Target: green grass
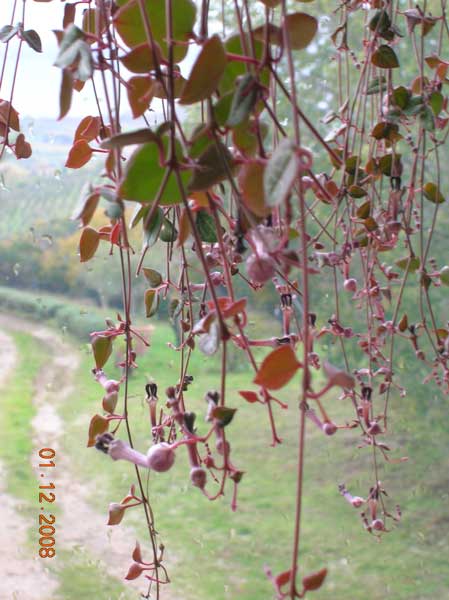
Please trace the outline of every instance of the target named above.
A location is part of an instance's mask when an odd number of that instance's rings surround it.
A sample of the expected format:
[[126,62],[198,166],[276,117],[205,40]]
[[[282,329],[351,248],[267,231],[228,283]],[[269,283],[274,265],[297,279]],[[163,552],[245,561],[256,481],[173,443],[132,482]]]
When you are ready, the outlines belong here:
[[[353,493],[365,495],[373,480],[370,450],[357,450],[357,431],[341,431],[330,439],[308,426],[300,574],[328,566],[329,574],[325,586],[313,595],[318,600],[385,600],[449,599],[449,574],[446,567],[449,545],[446,533],[449,522],[448,499],[449,482],[448,433],[446,406],[437,393],[417,381],[409,385],[413,391],[407,398],[392,397],[392,431],[388,441],[394,456],[410,455],[409,462],[398,465],[379,464],[379,476],[391,496],[392,510],[398,501],[404,510],[401,525],[379,543],[363,531],[359,514],[338,495],[337,484],[344,481]],[[172,581],[170,596],[184,600],[253,600],[273,598],[272,587],[263,574],[263,565],[268,565],[276,572],[289,568],[295,498],[297,427],[297,379],[278,395],[290,404],[287,412],[276,408],[276,418],[284,444],[271,449],[266,409],[246,404],[236,392],[240,389],[251,389],[252,376],[241,353],[228,377],[228,404],[239,409],[228,431],[234,464],[245,471],[239,493],[239,511],[231,513],[229,496],[211,504],[189,484],[187,459],[183,449],[178,450],[176,466],[167,474],[151,474],[149,493]],[[95,484],[96,496],[90,500],[99,513],[98,527],[104,527],[108,502],[121,500],[135,477],[127,463],[113,462],[106,456],[85,446],[90,416],[101,411],[102,390],[91,376],[92,360],[87,345],[82,345],[82,361],[73,398],[61,406],[60,413],[65,423],[64,449],[70,456],[77,479]],[[2,433],[7,442],[2,449],[3,460],[14,469],[12,493],[23,497],[27,488],[23,481],[31,481],[31,471],[23,457],[29,449],[29,422],[32,415],[30,373],[38,371],[36,345],[26,337],[19,344],[21,363],[6,396]],[[136,447],[145,453],[151,442],[144,387],[150,376],[158,382],[160,402],[164,401],[164,388],[177,382],[177,354],[168,348],[165,342],[173,336],[170,327],[156,322],[149,351],[139,359],[139,368],[130,380],[130,417]],[[120,583],[112,581],[107,586],[101,568],[84,554],[56,563],[61,584],[61,600],[81,597],[120,598]],[[189,409],[196,411],[199,434],[206,432],[204,392],[219,387],[218,360],[195,355],[188,371],[195,378],[186,396]],[[128,510],[123,523],[134,528],[138,539],[144,543],[147,535],[140,509]],[[330,413],[339,423],[351,417],[351,409],[334,395],[325,401]],[[112,378],[120,375],[108,364],[106,371]],[[17,416],[18,406],[23,406],[21,416]]]
[[[391,599],[449,598],[449,574],[445,566],[449,543],[443,532],[449,521],[447,506],[447,481],[439,481],[448,471],[449,461],[446,455],[447,429],[437,408],[423,420],[418,420],[420,399],[398,399],[392,405],[392,422],[397,424],[390,441],[395,456],[410,454],[410,462],[399,465],[380,465],[380,477],[392,498],[392,511],[396,502],[401,503],[404,513],[402,523],[380,543],[363,531],[359,515],[338,495],[337,484],[344,481],[355,494],[366,495],[373,478],[369,450],[357,450],[357,432],[341,432],[329,439],[313,428],[308,427],[301,574],[327,566],[329,573],[326,585],[313,596],[318,599]],[[272,597],[272,587],[263,575],[263,565],[269,565],[275,573],[289,567],[295,497],[297,418],[295,385],[291,384],[278,395],[291,406],[288,411],[276,410],[276,416],[284,444],[274,449],[269,447],[270,437],[266,412],[263,407],[245,404],[236,390],[252,388],[250,371],[230,373],[228,380],[228,403],[239,410],[228,429],[233,461],[246,472],[240,486],[239,511],[233,515],[229,507],[230,497],[211,503],[189,484],[187,460],[181,448],[178,452],[176,465],[169,473],[152,475],[149,481],[149,494],[154,510],[157,528],[165,545],[174,596],[183,600],[227,599],[252,600]],[[134,480],[133,472],[126,463],[114,463],[95,450],[85,448],[89,417],[101,409],[101,389],[89,376],[92,360],[86,353],[78,378],[77,401],[65,405],[62,415],[67,424],[66,449],[74,458],[74,467],[80,478],[95,482],[98,490],[93,503],[106,516],[108,502],[121,500]],[[165,344],[171,332],[166,326],[158,324],[152,338],[152,347],[140,361],[140,367],[131,379],[130,415],[136,448],[145,452],[151,442],[146,406],[143,401],[146,377],[153,376],[159,385],[159,398],[163,403],[165,386],[176,383],[175,355]],[[189,408],[197,413],[199,434],[208,429],[203,420],[205,391],[219,386],[218,362],[199,356],[193,360],[189,372],[195,379],[186,396]],[[332,415],[341,422],[350,417],[351,409],[331,396],[326,403]],[[146,540],[141,511],[127,512],[124,522],[135,526],[139,540]]]
[[22,333],[11,333],[17,350],[18,364],[14,371],[8,379],[7,386],[2,388],[0,407],[0,438],[2,442],[0,446],[0,458],[7,468],[7,484],[8,492],[29,504],[37,502],[37,485],[34,473],[29,458],[33,450],[31,421],[36,412],[32,404],[33,382],[48,355],[39,343],[30,335]]
[[[70,551],[58,552],[58,560],[54,572],[58,576],[60,583],[55,600],[77,600],[84,599],[109,600],[132,600],[136,595],[124,588],[122,583],[110,577],[104,570],[104,566],[101,562],[92,560],[84,550],[77,549]],[[103,557],[106,562],[108,557]]]

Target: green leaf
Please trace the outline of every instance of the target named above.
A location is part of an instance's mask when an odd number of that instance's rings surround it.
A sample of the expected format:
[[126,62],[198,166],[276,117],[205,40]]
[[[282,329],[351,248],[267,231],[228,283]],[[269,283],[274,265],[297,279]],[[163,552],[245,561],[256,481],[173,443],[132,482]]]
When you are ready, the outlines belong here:
[[361,198],[366,196],[367,194],[366,190],[361,187],[357,185],[353,185],[349,187],[348,192],[349,195],[354,198]]
[[376,12],[372,18],[369,23],[369,27],[371,31],[375,32],[380,35],[384,33],[389,29],[391,25],[391,21],[386,11],[382,9]]
[[221,127],[224,127],[229,117],[232,102],[234,95],[231,91],[222,96],[213,106],[213,112],[216,123]]
[[169,219],[164,218],[162,226],[160,233],[160,237],[161,241],[168,243],[172,243],[176,240],[178,232]]
[[58,54],[54,65],[61,68],[65,68],[71,65],[77,58],[79,51],[79,42],[83,42],[84,36],[84,32],[72,23],[65,31],[60,45]]
[[[179,62],[186,56],[188,48],[186,43],[193,32],[196,18],[196,6],[192,0],[172,0],[173,32],[173,39],[183,43],[174,45],[174,61]],[[122,3],[121,8],[114,14],[114,23],[120,36],[128,47],[133,47],[148,41],[138,2],[131,2]],[[151,27],[153,37],[159,46],[164,56],[168,58],[166,23],[166,0],[145,0],[145,8]]]
[[7,42],[11,40],[17,33],[19,29],[19,27],[18,26],[6,25],[7,26],[3,26],[0,30],[0,42],[6,43]]
[[426,199],[435,204],[440,204],[445,202],[445,198],[440,191],[436,184],[431,182],[427,182],[423,187],[423,192]]
[[412,273],[416,272],[420,267],[420,258],[416,256],[412,256],[396,260],[395,263],[399,268],[405,271],[408,267],[409,272]]
[[408,116],[414,116],[418,114],[423,110],[424,106],[424,101],[423,97],[419,95],[420,96],[415,96],[411,97],[406,105],[403,110],[404,114]]
[[38,53],[42,53],[42,44],[41,39],[38,33],[33,29],[23,31],[22,35],[22,39],[29,45],[29,47]]
[[143,270],[144,275],[148,282],[151,288],[155,288],[159,287],[162,283],[163,279],[162,280],[162,275],[157,271],[153,269],[144,267]]
[[212,417],[217,420],[219,427],[223,428],[231,423],[237,410],[237,409],[232,408],[225,406],[218,406],[213,409],[212,413]]
[[372,79],[368,85],[368,87],[366,93],[367,95],[371,95],[375,94],[382,93],[386,90],[387,85],[386,84],[386,79],[384,76],[380,76]]
[[395,154],[394,159],[394,165],[393,162],[393,154],[387,154],[380,157],[379,162],[379,168],[383,175],[390,177],[394,175],[400,175],[402,172],[401,154]]
[[201,51],[194,64],[189,77],[184,86],[179,103],[189,105],[204,100],[212,95],[218,86],[225,69],[227,63],[227,59],[224,47],[218,35],[214,35],[203,44]]
[[424,106],[419,118],[422,126],[425,130],[431,132],[435,130],[435,122],[433,113],[432,109],[428,106]]
[[[154,201],[157,197],[167,167],[161,164],[161,149],[158,144],[149,142],[137,148],[127,162],[119,191],[120,197],[132,201],[145,203]],[[160,199],[160,205],[176,204],[182,202],[182,196],[178,186],[175,174],[171,172]],[[189,171],[181,171],[181,178],[185,184],[189,177]],[[168,138],[163,137],[162,142],[165,155],[168,149]]]
[[382,45],[372,54],[371,62],[376,66],[380,68],[387,69],[397,68],[400,66],[395,52],[390,46],[386,45]]
[[106,336],[98,335],[92,341],[92,348],[97,369],[102,369],[108,360],[112,352],[112,342],[111,338]]
[[79,58],[78,67],[76,71],[76,77],[81,81],[86,81],[92,76],[93,72],[93,63],[92,59],[91,50],[88,44],[82,41],[79,48]]
[[100,148],[110,150],[131,145],[136,145],[143,144],[147,142],[158,142],[159,140],[155,133],[150,128],[142,128],[134,131],[117,134],[102,141]]
[[445,286],[449,286],[449,265],[448,267],[447,265],[443,267],[440,272],[440,277],[441,283]]
[[442,92],[435,91],[430,95],[429,102],[432,110],[435,116],[438,116],[442,110],[444,105],[444,96],[440,93]]
[[[244,62],[236,61],[228,61],[227,65],[219,86],[221,95],[235,89],[237,78],[247,74],[247,69]],[[240,33],[236,33],[228,38],[225,43],[226,52],[241,56],[245,56],[245,52],[242,46],[242,42],[240,37]],[[261,60],[264,53],[264,44],[260,41],[254,38],[254,52],[256,60]],[[260,85],[268,86],[270,78],[270,71],[265,67],[258,73]],[[251,41],[248,33],[245,31],[246,44],[246,48],[251,48]]]
[[278,206],[284,202],[291,192],[293,186],[298,175],[299,167],[299,161],[297,156],[295,144],[287,138],[283,138],[279,144],[268,162],[264,175],[264,184],[266,204],[271,207]]
[[183,304],[178,298],[174,298],[170,300],[168,308],[168,313],[169,317],[173,322],[176,318],[181,312],[183,305]]
[[159,295],[157,291],[153,289],[149,289],[145,291],[144,300],[146,315],[147,319],[151,317],[157,312],[159,305]]
[[156,67],[154,66],[160,62],[160,51],[159,46],[155,43],[155,56],[153,56],[153,52],[151,46],[146,42],[137,46],[133,47],[129,53],[119,59],[120,61],[126,69],[133,73],[140,74],[149,74],[147,73]]
[[164,214],[163,210],[159,206],[156,210],[147,226],[145,228],[145,223],[146,215],[151,208],[151,206],[144,206],[143,210],[141,218],[142,218],[144,227],[143,232],[144,246],[150,248],[155,244],[159,237],[164,218]]
[[220,142],[209,145],[206,149],[199,157],[191,179],[188,186],[189,191],[200,191],[205,190],[227,178],[228,169],[232,171],[232,157],[226,146]]
[[397,86],[393,91],[391,97],[393,103],[401,109],[405,109],[408,104],[411,97],[411,92],[406,87],[402,86]]
[[209,243],[214,243],[218,241],[216,231],[215,223],[213,217],[206,212],[203,208],[196,213],[196,225],[201,241]]
[[247,74],[240,79],[240,80],[234,93],[228,119],[226,125],[230,127],[235,127],[241,124],[248,118],[256,103],[259,95],[259,87],[256,79],[252,74]]
[[312,41],[317,31],[318,26],[318,22],[316,18],[305,13],[297,12],[286,16],[284,22],[284,26],[288,32],[290,44],[293,50],[300,50],[306,48]]

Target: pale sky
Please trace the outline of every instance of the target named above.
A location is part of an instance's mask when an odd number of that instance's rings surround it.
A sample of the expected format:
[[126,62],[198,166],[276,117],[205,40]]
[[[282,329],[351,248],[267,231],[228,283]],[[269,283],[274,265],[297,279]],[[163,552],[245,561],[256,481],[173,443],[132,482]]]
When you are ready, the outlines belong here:
[[[26,6],[25,29],[35,29],[41,37],[43,48],[43,53],[39,54],[23,44],[21,57],[13,104],[22,117],[26,116],[58,118],[59,110],[59,89],[61,74],[61,70],[52,65],[57,53],[57,44],[52,29],[62,29],[62,21],[64,4],[57,0],[46,3],[27,0]],[[71,110],[69,114],[74,117],[83,116],[95,110],[90,97],[91,86],[86,84],[87,93],[75,93]],[[10,84],[18,45],[15,39],[10,44],[8,59],[8,68],[3,81],[0,93],[0,98],[5,99],[9,97]],[[0,27],[10,23],[13,0],[0,0]],[[14,24],[21,20],[21,16],[19,12],[14,20]],[[0,57],[3,58],[4,44],[0,50]],[[22,2],[18,1],[18,7],[21,11]]]
[[[51,30],[62,29],[62,24],[64,4],[58,0],[50,2],[36,2],[32,0],[26,0],[26,8],[25,29],[35,29],[42,39],[43,53],[37,53],[23,43],[21,58],[14,96],[13,105],[22,117],[29,116],[36,118],[42,117],[57,118],[59,113],[59,89],[61,77],[61,69],[52,66],[57,54],[56,37]],[[74,93],[69,117],[83,117],[87,114],[96,114],[97,110],[93,98],[91,83],[87,82],[84,91]],[[15,38],[10,44],[8,59],[8,66],[0,91],[0,99],[8,99],[18,42]],[[10,23],[13,4],[13,0],[0,0],[0,27]],[[198,50],[191,46],[188,55],[181,65],[184,76],[188,75]],[[78,5],[76,21],[79,25],[82,15],[83,5]],[[0,61],[3,57],[5,45],[0,43]],[[124,115],[129,114],[126,103],[123,103]],[[21,19],[19,12],[14,20],[14,25]],[[18,6],[21,11],[22,2],[19,0]],[[124,78],[129,77],[124,70]],[[101,91],[101,85],[96,87]],[[153,109],[159,110],[154,105]]]

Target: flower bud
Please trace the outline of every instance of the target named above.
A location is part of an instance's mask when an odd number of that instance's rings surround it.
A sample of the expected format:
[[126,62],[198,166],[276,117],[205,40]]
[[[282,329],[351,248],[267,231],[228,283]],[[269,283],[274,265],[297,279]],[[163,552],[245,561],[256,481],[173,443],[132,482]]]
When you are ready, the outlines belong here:
[[162,442],[151,447],[147,453],[148,467],[157,472],[166,472],[172,467],[175,461],[175,452],[168,443]]
[[357,291],[357,281],[353,278],[349,278],[344,281],[344,287],[345,291],[349,292],[354,293]]
[[204,489],[207,479],[207,474],[205,470],[201,467],[193,467],[190,472],[190,478],[192,485],[201,489]]
[[118,400],[118,392],[116,391],[112,391],[114,392],[107,393],[103,398],[102,402],[102,406],[106,413],[113,414],[115,410]]
[[385,529],[384,522],[380,519],[376,519],[372,521],[371,526],[374,530],[381,531],[382,531]]
[[259,284],[263,284],[270,280],[275,275],[275,264],[273,259],[266,253],[262,253],[260,254],[251,254],[246,261],[246,266],[248,275],[252,281]]
[[224,441],[223,439],[219,438],[216,441],[216,449],[219,454],[222,455],[226,454],[229,455],[230,449],[230,445],[228,441]]
[[210,278],[213,285],[217,287],[218,286],[223,284],[224,280],[223,276],[220,272],[216,271],[215,271],[211,273],[210,274]]
[[337,426],[334,423],[330,422],[325,422],[322,427],[323,431],[326,435],[330,436],[335,434],[337,430]]
[[364,499],[358,496],[353,496],[355,497],[352,497],[351,501],[350,501],[353,507],[358,508],[364,504]]

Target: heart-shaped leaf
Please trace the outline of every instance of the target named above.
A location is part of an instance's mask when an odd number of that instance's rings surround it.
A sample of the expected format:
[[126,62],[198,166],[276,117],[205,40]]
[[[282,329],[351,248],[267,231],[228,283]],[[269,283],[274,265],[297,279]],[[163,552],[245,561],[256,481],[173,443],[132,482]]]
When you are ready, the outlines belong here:
[[157,291],[153,289],[149,289],[145,291],[144,300],[146,315],[147,319],[151,317],[157,312],[159,304],[159,296]]
[[195,220],[198,231],[200,238],[203,242],[210,243],[217,243],[217,236],[215,222],[212,216],[208,214],[206,210],[202,209],[196,213],[196,218]]
[[254,403],[261,402],[257,393],[252,391],[239,391],[238,393],[249,403]]
[[144,566],[136,562],[133,562],[130,567],[125,577],[126,580],[133,580],[140,576],[141,574],[144,570]]
[[150,286],[153,288],[155,288],[159,287],[162,283],[163,279],[162,280],[162,275],[157,271],[153,269],[144,267],[143,269],[143,273]]
[[79,246],[80,262],[86,262],[92,258],[95,254],[99,244],[100,240],[100,235],[98,231],[88,226],[84,228],[82,232],[80,237]]
[[214,35],[203,44],[201,51],[194,64],[189,77],[184,86],[179,102],[182,104],[192,104],[203,100],[209,97],[217,88],[226,66],[227,60],[225,49],[218,35]]
[[97,138],[100,134],[101,126],[101,121],[100,117],[92,116],[87,116],[82,119],[77,128],[75,132],[74,138],[74,142],[83,139],[88,142],[92,141]]
[[88,163],[92,156],[93,151],[89,144],[86,140],[82,139],[75,142],[75,143],[70,150],[65,165],[68,168],[78,169]]
[[205,190],[222,181],[227,178],[228,170],[232,170],[232,157],[229,151],[225,145],[220,142],[218,144],[214,143],[209,145],[203,153],[199,157],[192,177],[188,186],[189,192]]
[[319,589],[322,585],[326,577],[327,573],[327,568],[320,569],[321,570],[311,574],[304,577],[302,581],[304,590],[309,591],[313,591]]
[[267,355],[260,366],[254,379],[254,383],[268,389],[275,390],[279,389],[287,384],[302,365],[297,359],[295,353],[290,345],[284,345],[274,350]]
[[32,149],[30,144],[26,141],[23,133],[20,133],[16,138],[14,151],[17,159],[25,159],[29,158],[32,154]]
[[390,46],[386,45],[382,45],[372,54],[371,62],[376,66],[380,68],[386,69],[399,68],[399,62],[395,52]]
[[405,270],[408,268],[409,272],[414,273],[419,269],[420,265],[420,258],[416,256],[412,256],[399,259],[394,262],[400,269]]
[[156,55],[154,56],[150,45],[146,42],[136,46],[128,53],[124,56],[120,58],[120,61],[126,69],[133,73],[140,74],[148,74],[160,61],[160,51],[159,47],[155,42],[155,51]]
[[121,504],[117,503],[110,503],[109,506],[108,520],[107,525],[111,526],[119,524],[122,520],[125,513],[125,508]]
[[299,161],[297,156],[295,144],[287,138],[283,138],[273,153],[266,167],[264,175],[265,202],[270,207],[274,207],[283,203],[288,197],[291,192],[299,171]]
[[[196,14],[196,4],[191,0],[172,0],[172,37],[175,41],[184,43],[174,45],[174,59],[177,63],[182,60],[186,55],[188,47],[187,42],[194,29]],[[140,11],[139,2],[132,1],[124,3],[114,16],[114,23],[120,36],[129,47],[134,47],[147,42],[147,38],[143,19]],[[145,9],[150,23],[153,37],[159,46],[164,56],[168,57],[166,22],[166,0],[144,0]]]
[[213,409],[212,413],[212,417],[217,420],[219,427],[224,427],[231,423],[235,414],[237,409],[232,408],[225,406],[218,406]]
[[251,74],[245,74],[239,81],[233,96],[228,118],[226,124],[229,127],[235,127],[243,123],[248,118],[256,103],[259,95],[259,86],[255,77]]
[[318,26],[318,22],[316,18],[305,13],[299,12],[298,12],[285,16],[284,25],[288,33],[291,48],[294,50],[300,50],[306,48],[312,41],[317,31]]
[[423,192],[426,199],[435,204],[440,204],[445,202],[445,198],[440,191],[437,185],[431,182],[427,182],[423,187]]
[[238,180],[242,195],[242,199],[247,208],[258,217],[266,217],[271,213],[272,208],[266,204],[264,182],[265,166],[263,162],[255,160],[245,162],[240,170]]
[[[159,190],[164,178],[166,167],[160,163],[168,149],[168,139],[164,137],[161,144],[162,148],[157,143],[147,143],[137,148],[128,160],[119,190],[120,196],[125,199],[144,203],[154,201],[158,195]],[[161,205],[168,205],[182,202],[182,196],[180,192],[175,174],[171,173],[159,201]],[[190,175],[189,171],[181,171],[181,177],[185,185]]]
[[95,362],[97,369],[102,369],[108,360],[111,355],[112,351],[112,342],[111,338],[107,336],[98,335],[93,338],[91,343]]
[[97,436],[102,434],[108,431],[109,426],[109,422],[107,418],[97,414],[92,417],[89,426],[87,447],[91,447],[95,445]]
[[353,389],[355,385],[355,380],[353,376],[344,371],[340,370],[328,362],[324,360],[323,367],[324,371],[328,380],[330,384],[344,388]]
[[35,52],[40,53],[42,52],[42,44],[41,39],[38,33],[35,30],[31,29],[23,31],[22,35],[22,39],[27,43],[29,47],[33,49]]
[[136,76],[129,79],[127,90],[128,101],[130,106],[133,118],[137,118],[143,115],[149,107],[154,95],[154,81],[148,76]]
[[0,100],[0,123],[2,123],[6,126],[16,131],[20,132],[19,114],[9,102],[5,100]]

